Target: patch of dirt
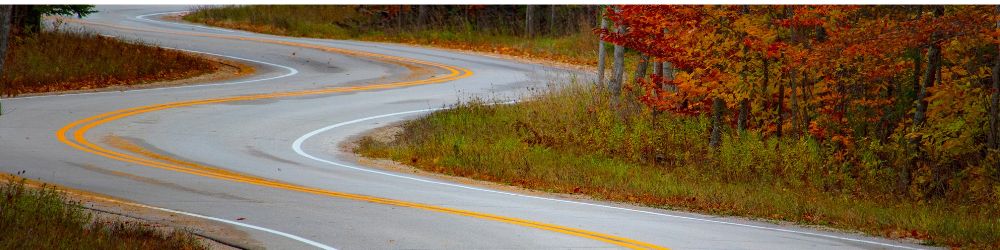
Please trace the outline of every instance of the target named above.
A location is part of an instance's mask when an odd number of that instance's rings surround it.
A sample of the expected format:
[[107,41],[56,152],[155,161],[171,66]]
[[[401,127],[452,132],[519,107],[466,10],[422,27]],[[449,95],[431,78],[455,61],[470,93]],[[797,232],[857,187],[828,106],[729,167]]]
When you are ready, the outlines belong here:
[[54,95],[101,92],[124,91],[138,89],[146,89],[168,87],[187,85],[192,85],[209,82],[215,82],[243,77],[251,74],[255,72],[255,68],[251,66],[231,60],[229,60],[197,53],[181,52],[191,56],[201,58],[210,62],[216,67],[216,71],[181,79],[149,82],[143,82],[127,85],[118,85],[102,88],[75,90],[59,91],[35,93],[22,93],[16,97],[22,97]]
[[396,125],[398,126],[393,126],[383,127],[376,129],[372,130],[367,136],[378,142],[383,143],[390,143],[395,141],[396,139],[404,130],[402,126]]
[[[25,180],[25,186],[32,188],[53,187],[58,191],[66,195],[67,200],[79,202],[80,206],[86,211],[92,214],[94,218],[106,221],[117,221],[144,224],[167,233],[177,230],[186,230],[199,238],[210,249],[264,249],[263,245],[250,237],[247,233],[228,224],[193,217],[149,208],[127,200],[82,190],[30,180]],[[0,172],[0,183],[20,180],[21,177]]]

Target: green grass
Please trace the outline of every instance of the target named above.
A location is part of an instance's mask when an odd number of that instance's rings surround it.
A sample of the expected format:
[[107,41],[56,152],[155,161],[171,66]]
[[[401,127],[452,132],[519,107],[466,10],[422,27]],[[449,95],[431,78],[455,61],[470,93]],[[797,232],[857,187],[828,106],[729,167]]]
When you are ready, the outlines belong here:
[[[1000,185],[987,177],[971,175],[955,180],[987,187],[953,190],[943,198],[925,200],[908,198],[893,188],[897,174],[891,166],[901,150],[869,141],[859,141],[858,149],[846,157],[858,158],[859,164],[836,163],[831,143],[805,138],[762,137],[757,131],[726,131],[722,145],[718,150],[711,149],[707,141],[710,120],[705,117],[683,117],[667,114],[655,114],[634,103],[632,111],[621,113],[609,110],[609,98],[585,86],[575,84],[565,88],[545,90],[533,99],[513,105],[486,105],[477,100],[406,123],[403,132],[392,142],[378,141],[370,137],[362,138],[356,152],[365,156],[390,159],[430,171],[560,193],[580,193],[603,199],[717,214],[781,220],[861,231],[875,235],[925,239],[927,243],[978,248],[994,248],[1000,246],[1000,207],[997,201]],[[996,162],[983,162],[970,169],[982,169]]]
[[93,33],[81,30],[57,30],[36,33],[12,38],[0,84],[0,95],[11,96],[28,93],[101,88],[116,85],[132,85],[151,81],[179,79],[215,71],[215,65],[207,60],[172,50],[163,49],[138,41],[126,41],[99,36]]
[[[355,11],[353,6],[324,5],[316,6],[288,5],[255,5],[253,6],[229,6],[201,8],[184,17],[184,20],[216,26],[279,35],[320,38],[347,39],[416,44],[455,49],[469,50],[556,61],[580,65],[596,65],[597,45],[598,37],[590,31],[591,27],[586,24],[579,24],[585,32],[564,35],[527,38],[507,32],[485,32],[477,29],[468,24],[430,27],[426,29],[413,29],[400,31],[369,28],[352,28],[351,24],[368,17]],[[494,27],[494,30],[501,30],[505,27]]]
[[165,233],[148,225],[134,222],[124,222],[93,219],[91,215],[80,208],[78,203],[71,201],[52,187],[26,188],[24,180],[7,182],[0,186],[0,249],[207,249],[191,234],[178,230],[171,233]]

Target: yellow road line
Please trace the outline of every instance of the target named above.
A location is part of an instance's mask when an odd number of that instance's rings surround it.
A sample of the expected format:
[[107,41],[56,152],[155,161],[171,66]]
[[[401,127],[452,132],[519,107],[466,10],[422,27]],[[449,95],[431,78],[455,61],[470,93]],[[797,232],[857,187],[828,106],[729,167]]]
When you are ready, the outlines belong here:
[[[284,92],[231,97],[183,101],[137,107],[109,112],[72,122],[58,130],[56,134],[58,140],[78,150],[113,159],[155,168],[224,180],[293,191],[368,202],[412,208],[490,220],[566,234],[600,241],[632,249],[667,249],[652,244],[612,235],[521,219],[470,211],[377,197],[325,190],[276,181],[192,163],[187,166],[138,157],[104,148],[89,141],[85,138],[87,132],[97,126],[126,117],[167,109],[199,105],[229,102],[358,91],[386,89],[443,82],[469,77],[473,74],[470,70],[453,66],[419,60],[372,53],[351,51],[314,45],[275,40],[182,32],[173,32],[180,34],[255,41],[318,49],[325,51],[384,60],[420,64],[446,70],[450,74],[421,80],[397,82],[350,87],[342,87],[314,90]],[[137,29],[111,25],[96,24],[133,30]],[[66,136],[72,131],[72,139]]]

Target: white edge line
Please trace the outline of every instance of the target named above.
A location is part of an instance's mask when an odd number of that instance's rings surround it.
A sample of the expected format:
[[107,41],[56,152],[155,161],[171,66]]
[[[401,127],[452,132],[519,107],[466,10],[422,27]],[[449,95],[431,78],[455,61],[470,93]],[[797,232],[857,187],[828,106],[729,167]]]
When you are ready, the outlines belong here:
[[232,30],[212,27],[197,25],[183,23],[173,22],[168,22],[145,18],[147,17],[156,15],[171,14],[188,13],[192,11],[174,11],[172,12],[166,12],[147,14],[136,16],[134,17],[141,21],[152,22],[171,25],[192,27],[212,30],[232,33],[237,31]]
[[286,77],[298,74],[298,70],[287,66],[261,61],[233,56],[219,54],[207,52],[184,49],[168,47],[160,47],[166,49],[170,49],[194,53],[198,53],[227,58],[245,61],[272,66],[282,68],[288,71],[288,73],[278,76],[259,79],[254,79],[241,81],[206,84],[188,85],[156,88],[136,89],[120,91],[106,91],[79,93],[75,93],[54,95],[45,95],[21,97],[5,98],[3,100],[11,100],[28,99],[65,96],[85,95],[104,94],[126,92],[138,92],[154,90],[189,88],[199,87],[220,86],[265,81]]
[[238,226],[244,227],[278,235],[311,245],[324,250],[336,250],[336,248],[291,234],[271,229],[253,225],[219,218],[197,214],[175,210],[164,208],[156,207],[148,205],[115,200],[101,197],[90,197],[112,202],[119,203],[167,212],[172,213],[185,215],[193,217],[221,222]]
[[[232,82],[227,82],[211,84],[192,85],[158,88],[127,90],[129,91],[112,91],[50,95],[24,97],[4,98],[7,100],[26,99],[48,97],[112,93],[119,92],[135,92],[153,90],[184,88],[195,87],[216,86],[237,84],[264,81],[276,79],[298,74],[298,70],[293,68],[277,64],[249,59],[200,51],[166,47],[162,48],[211,55],[252,62],[282,68],[288,70],[288,73],[278,76],[266,78]],[[338,249],[311,240],[287,233],[267,228],[239,222],[197,214],[152,206],[132,203],[131,205],[178,214],[216,221],[253,229],[281,236],[301,242],[325,250],[336,250]],[[154,20],[143,19],[144,15],[137,18],[149,21],[156,21]],[[167,14],[165,13],[156,13],[159,14]]]
[[[205,219],[221,222],[267,232],[288,238],[326,250],[337,250],[335,248],[307,239],[298,236],[275,230],[239,222],[233,221],[202,215],[141,204],[133,204],[131,205],[190,216]],[[297,74],[297,70],[293,68],[281,65],[260,61],[249,59],[206,52],[182,49],[165,47],[164,48],[223,57],[253,62],[283,68],[290,71],[283,75],[260,79],[232,82],[227,82],[212,84],[181,86],[158,88],[130,90],[124,92],[134,92],[150,90],[211,86],[228,85],[270,80],[281,78]],[[46,97],[109,93],[116,93],[115,92],[102,92],[80,93],[57,95],[38,96],[11,98],[5,100],[24,99]]]
[[[304,152],[302,145],[307,139],[323,132],[344,126],[356,123],[388,117],[441,110],[446,108],[431,108],[386,114],[362,118],[335,124],[312,131],[300,137],[293,142],[291,147],[298,154],[307,158],[324,163],[350,169],[401,178],[421,182],[436,184],[491,193],[509,195],[519,197],[536,199],[581,205],[627,211],[674,218],[721,224],[735,226],[789,233],[849,241],[902,249],[922,249],[912,247],[881,242],[824,234],[769,227],[714,220],[669,214],[590,203],[542,197],[499,191],[468,186],[419,178],[344,164],[319,158]],[[508,101],[506,104],[513,103]]]
[[191,213],[163,208],[153,207],[139,204],[140,206],[163,211],[186,215],[225,223],[244,227],[258,230],[274,234],[298,241],[304,243],[311,245],[320,249],[329,250],[336,250],[336,248],[317,242],[284,232],[262,227],[239,222]]

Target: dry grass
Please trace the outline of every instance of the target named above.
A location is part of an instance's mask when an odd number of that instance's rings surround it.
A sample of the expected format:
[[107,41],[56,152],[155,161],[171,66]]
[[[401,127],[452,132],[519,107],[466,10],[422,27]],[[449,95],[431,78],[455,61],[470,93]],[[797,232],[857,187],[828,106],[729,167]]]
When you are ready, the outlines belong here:
[[0,249],[207,249],[195,237],[186,232],[175,230],[168,234],[142,223],[94,220],[90,214],[82,210],[77,203],[69,201],[62,194],[51,187],[43,187],[39,189],[26,188],[23,180],[7,182],[0,187]]
[[278,35],[338,39],[346,39],[426,45],[444,48],[492,53],[581,65],[596,65],[597,45],[598,37],[587,28],[583,29],[589,31],[570,35],[528,38],[500,33],[488,34],[473,28],[469,25],[455,25],[447,27],[431,27],[424,29],[401,32],[363,29],[365,30],[345,28],[350,26],[337,23],[349,23],[360,16],[351,6],[326,5],[314,6],[290,5],[255,5],[253,6],[230,6],[202,8],[184,17],[185,20],[216,26]]
[[[763,137],[756,131],[727,131],[721,148],[712,151],[707,142],[709,122],[705,117],[686,118],[665,114],[655,115],[638,105],[632,105],[632,112],[610,111],[608,98],[587,86],[573,85],[565,88],[547,90],[531,100],[513,105],[489,105],[473,102],[406,123],[403,132],[394,142],[382,142],[369,138],[362,139],[356,152],[366,156],[390,159],[430,171],[554,192],[586,194],[597,198],[718,214],[782,220],[861,231],[875,235],[923,239],[929,244],[990,248],[1000,247],[1000,205],[990,190],[964,189],[944,197],[965,197],[961,199],[914,200],[891,192],[897,173],[887,166],[891,161],[868,160],[864,166],[833,163],[830,145],[809,139]],[[898,150],[867,141],[855,157],[873,159],[870,155],[887,156]],[[996,182],[972,176],[958,181],[996,186]],[[981,162],[980,169],[997,162]]]
[[120,85],[131,85],[154,81],[181,79],[215,71],[217,67],[207,60],[176,51],[157,47],[138,41],[125,41],[100,36],[86,31],[46,31],[26,36],[12,38],[11,45],[0,81],[0,94],[7,96],[15,96],[20,94],[70,90],[92,89]]

